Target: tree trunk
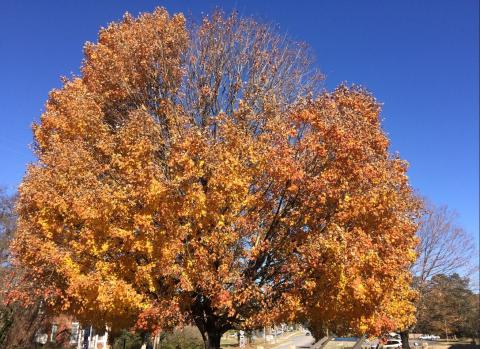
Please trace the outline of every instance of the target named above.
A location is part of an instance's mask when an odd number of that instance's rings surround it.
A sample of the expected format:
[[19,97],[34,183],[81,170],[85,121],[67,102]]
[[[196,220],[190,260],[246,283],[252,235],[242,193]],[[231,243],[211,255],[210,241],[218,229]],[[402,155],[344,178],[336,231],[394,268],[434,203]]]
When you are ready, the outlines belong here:
[[405,330],[400,332],[400,335],[402,343],[402,348],[405,349],[410,349],[409,340],[409,330],[407,329]]
[[204,349],[220,349],[220,344],[221,338],[228,328],[220,326],[215,326],[216,321],[211,321],[213,319],[209,319],[210,321],[196,321],[197,328],[198,328],[202,336],[204,344]]
[[222,335],[222,333],[215,331],[208,331],[204,336],[204,345],[205,349],[220,349],[220,343]]
[[308,329],[315,341],[318,341],[323,338],[329,336],[329,333],[328,328],[327,328],[323,326],[313,326],[309,325],[305,327]]
[[193,319],[202,336],[205,349],[220,349],[220,343],[222,335],[228,330],[232,328],[230,324],[223,318],[216,315],[212,307],[209,299],[200,294],[196,294],[193,301],[192,307]]

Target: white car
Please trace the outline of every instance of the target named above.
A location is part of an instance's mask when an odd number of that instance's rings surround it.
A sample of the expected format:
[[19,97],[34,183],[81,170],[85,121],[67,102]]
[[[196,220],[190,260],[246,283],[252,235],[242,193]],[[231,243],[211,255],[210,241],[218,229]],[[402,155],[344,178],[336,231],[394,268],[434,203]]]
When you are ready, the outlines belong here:
[[440,338],[439,336],[435,335],[421,335],[419,338],[419,339],[424,340],[439,340]]
[[395,339],[388,339],[386,343],[383,347],[383,348],[388,349],[400,349],[402,348],[402,344],[401,340]]

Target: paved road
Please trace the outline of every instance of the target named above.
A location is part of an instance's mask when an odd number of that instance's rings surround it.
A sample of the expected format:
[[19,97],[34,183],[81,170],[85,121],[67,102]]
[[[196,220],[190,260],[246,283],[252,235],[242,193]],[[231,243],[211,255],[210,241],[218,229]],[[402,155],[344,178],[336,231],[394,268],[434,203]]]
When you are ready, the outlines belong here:
[[289,338],[287,341],[280,344],[277,346],[275,346],[271,349],[288,349],[291,347],[290,346],[294,345],[298,348],[304,346],[308,346],[312,344],[313,344],[314,340],[312,336],[306,336],[303,334],[299,334]]

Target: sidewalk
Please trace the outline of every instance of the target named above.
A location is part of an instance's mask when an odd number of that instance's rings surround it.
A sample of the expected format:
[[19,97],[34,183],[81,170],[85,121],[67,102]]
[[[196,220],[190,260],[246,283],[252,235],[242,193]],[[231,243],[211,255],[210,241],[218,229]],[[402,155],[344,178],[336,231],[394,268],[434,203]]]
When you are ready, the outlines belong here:
[[[275,337],[273,341],[267,342],[263,338],[259,338],[251,343],[246,345],[244,349],[255,349],[258,347],[262,347],[265,349],[275,349],[281,347],[289,343],[292,337],[302,335],[302,332],[298,331],[293,332],[285,333],[278,337]],[[239,348],[237,341],[234,343],[222,342],[220,347],[227,349]]]
[[[279,338],[275,338],[274,341],[264,343],[267,344],[262,346],[266,349],[275,349],[283,346],[289,342],[292,342],[288,339],[295,336],[302,335],[302,332],[298,331],[294,331],[294,332],[288,334],[284,336],[280,336]],[[258,344],[261,345],[263,344]]]

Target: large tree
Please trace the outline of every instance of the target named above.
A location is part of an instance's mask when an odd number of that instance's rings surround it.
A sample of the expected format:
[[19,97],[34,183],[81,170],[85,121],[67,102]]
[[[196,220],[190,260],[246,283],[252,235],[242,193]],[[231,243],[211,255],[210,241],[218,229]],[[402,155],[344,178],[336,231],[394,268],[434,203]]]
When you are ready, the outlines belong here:
[[419,228],[417,234],[419,241],[417,248],[418,257],[413,265],[412,270],[416,287],[420,289],[427,286],[430,280],[437,275],[450,275],[456,272],[468,273],[474,271],[478,271],[477,261],[473,257],[477,252],[471,236],[456,222],[457,214],[445,206],[437,206],[429,204],[425,213],[420,221]]
[[359,87],[340,86],[332,92],[321,91],[321,75],[315,70],[308,48],[275,33],[274,28],[249,20],[218,13],[187,29],[183,15],[170,16],[163,8],[134,19],[130,15],[100,31],[98,44],[87,43],[80,76],[65,80],[62,88],[51,92],[39,124],[34,127],[37,162],[30,166],[21,186],[18,209],[20,217],[14,248],[18,262],[27,267],[51,309],[71,313],[82,321],[100,327],[108,325],[113,329],[135,327],[153,331],[191,322],[199,328],[207,348],[219,348],[221,334],[232,328],[251,328],[276,321],[307,318],[318,333],[329,327],[339,332],[380,332],[413,322],[413,310],[408,267],[415,260],[415,231],[419,202],[413,195],[406,175],[407,163],[388,152],[388,139],[380,127],[380,105],[370,93]]

